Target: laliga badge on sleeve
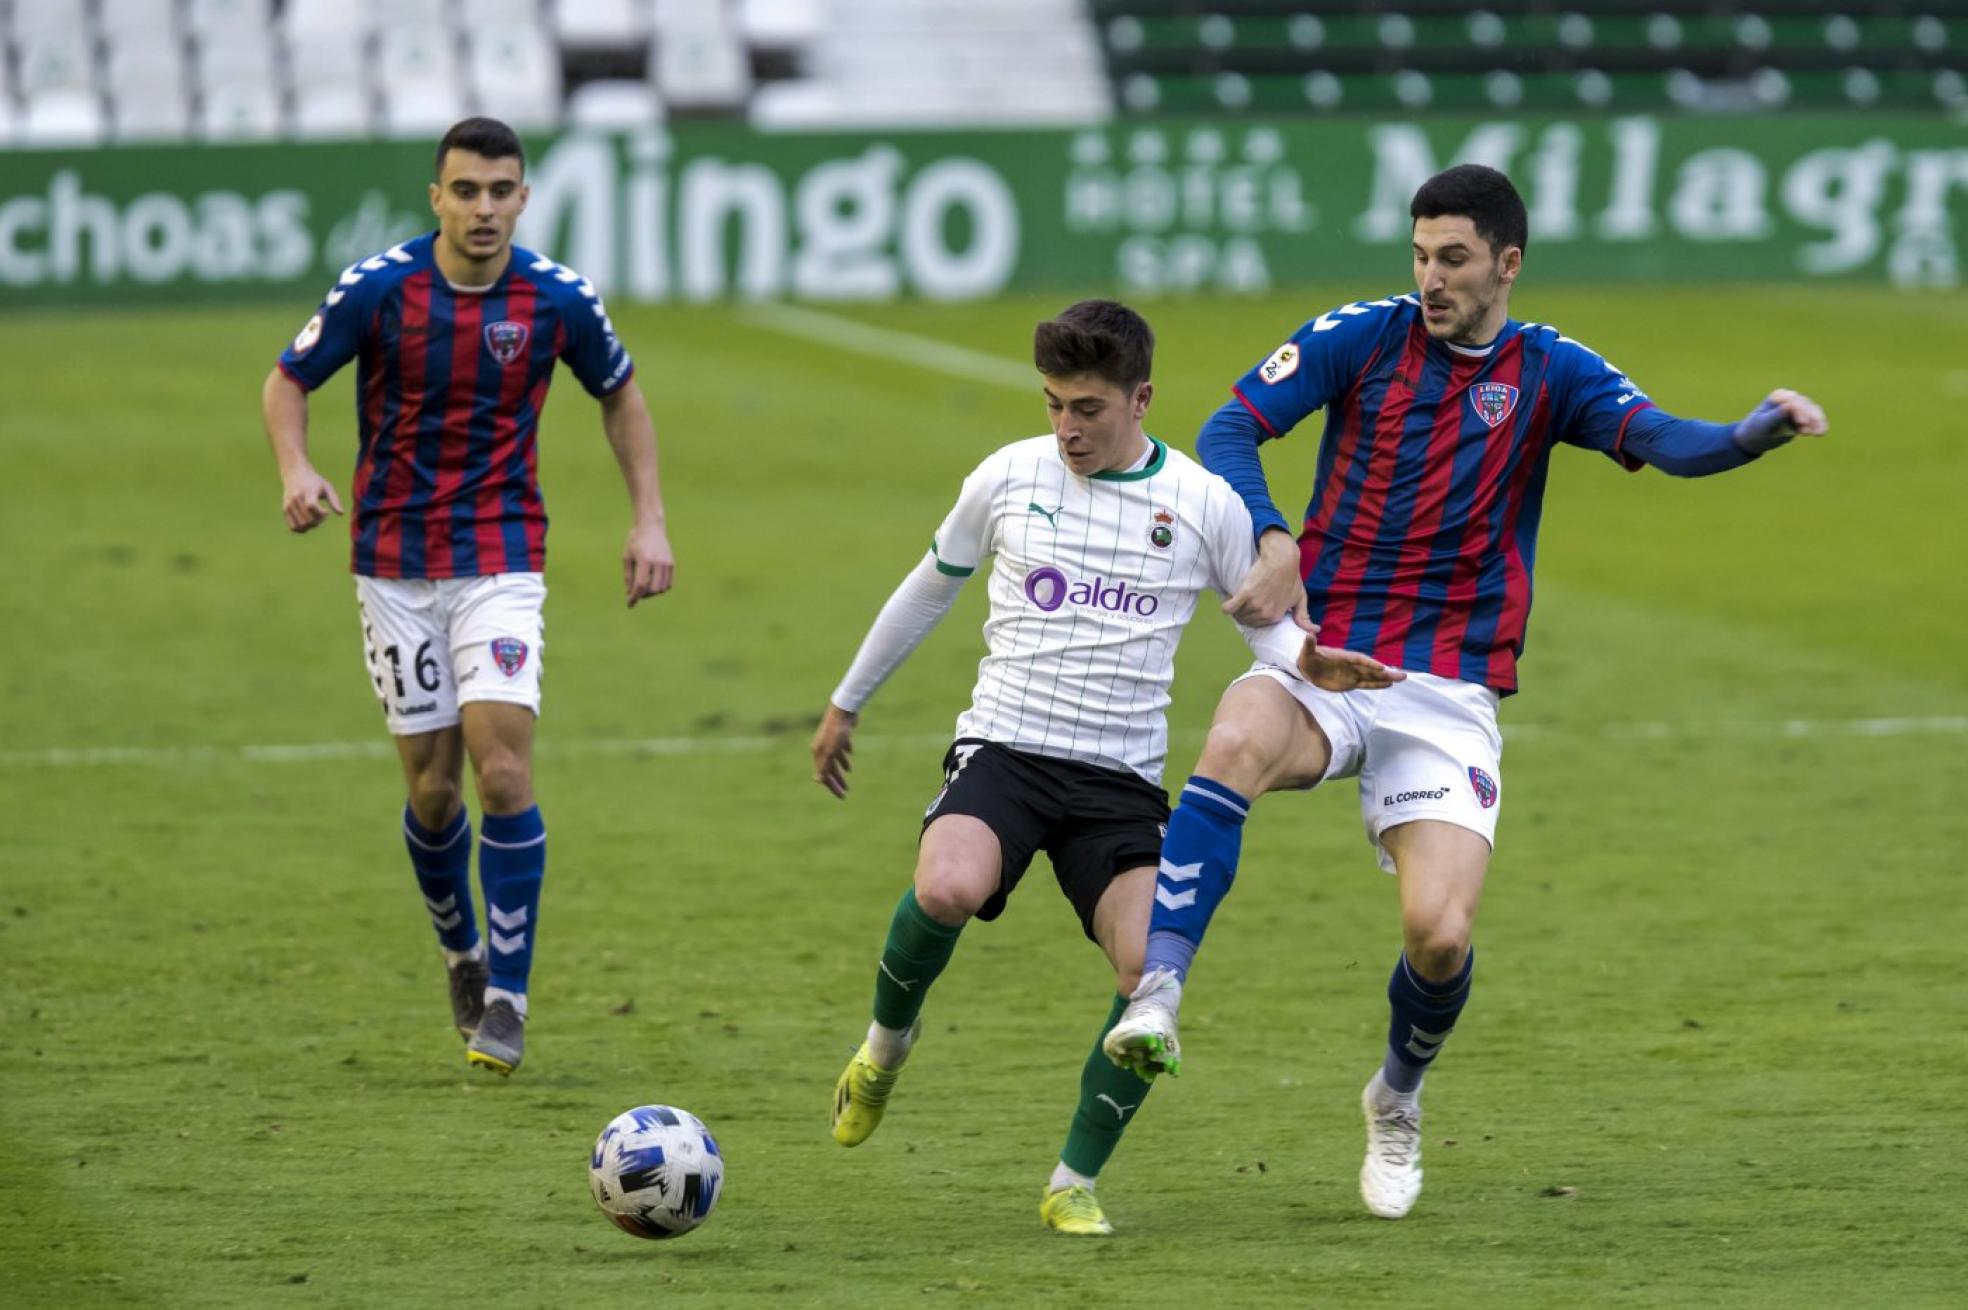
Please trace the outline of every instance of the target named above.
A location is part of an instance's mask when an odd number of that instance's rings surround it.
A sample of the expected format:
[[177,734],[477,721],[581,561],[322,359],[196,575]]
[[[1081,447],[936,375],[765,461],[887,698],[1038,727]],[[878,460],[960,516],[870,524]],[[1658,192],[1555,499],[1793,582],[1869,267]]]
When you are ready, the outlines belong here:
[[1273,385],[1295,373],[1300,361],[1300,349],[1295,342],[1287,342],[1276,350],[1260,367],[1259,376],[1266,385]]
[[304,355],[317,343],[323,330],[323,321],[321,313],[315,313],[304,325],[293,341],[292,346],[295,355]]

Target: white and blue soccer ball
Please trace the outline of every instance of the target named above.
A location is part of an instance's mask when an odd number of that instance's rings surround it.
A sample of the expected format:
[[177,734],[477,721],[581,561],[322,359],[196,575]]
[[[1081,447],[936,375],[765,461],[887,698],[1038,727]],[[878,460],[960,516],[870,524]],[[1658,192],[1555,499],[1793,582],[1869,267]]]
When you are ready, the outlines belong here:
[[597,1205],[618,1227],[635,1236],[659,1240],[677,1237],[696,1229],[711,1213],[722,1189],[723,1163],[715,1138],[697,1116],[670,1106],[650,1105],[628,1110],[611,1121],[599,1135],[590,1158],[590,1188]]

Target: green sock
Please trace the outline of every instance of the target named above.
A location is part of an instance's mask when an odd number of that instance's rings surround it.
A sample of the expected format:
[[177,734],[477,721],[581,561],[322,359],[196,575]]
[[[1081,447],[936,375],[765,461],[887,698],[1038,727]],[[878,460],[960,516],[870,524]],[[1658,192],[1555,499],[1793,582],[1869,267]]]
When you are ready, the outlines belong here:
[[1091,1177],[1097,1176],[1114,1151],[1127,1124],[1131,1122],[1152,1085],[1130,1070],[1115,1066],[1101,1050],[1101,1041],[1120,1017],[1128,1003],[1126,996],[1116,996],[1082,1071],[1079,1099],[1060,1158],[1062,1163],[1076,1172]]
[[907,1030],[919,1016],[927,990],[949,962],[962,927],[949,927],[930,918],[918,905],[912,888],[904,893],[893,915],[877,974],[873,1012],[874,1021],[886,1027]]

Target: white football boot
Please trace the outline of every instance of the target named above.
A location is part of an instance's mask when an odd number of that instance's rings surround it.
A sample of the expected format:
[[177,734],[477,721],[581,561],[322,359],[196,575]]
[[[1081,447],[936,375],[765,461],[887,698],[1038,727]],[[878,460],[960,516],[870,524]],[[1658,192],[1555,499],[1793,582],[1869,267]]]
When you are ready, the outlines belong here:
[[1418,1093],[1405,1095],[1389,1089],[1380,1070],[1376,1072],[1362,1093],[1362,1106],[1367,1128],[1367,1148],[1360,1175],[1360,1192],[1367,1209],[1378,1218],[1397,1219],[1407,1216],[1417,1200],[1422,1188],[1420,1109]]
[[1181,1000],[1182,984],[1171,970],[1156,969],[1143,976],[1119,1019],[1102,1040],[1102,1050],[1115,1065],[1132,1070],[1149,1082],[1159,1073],[1180,1074],[1180,1048],[1177,1036],[1177,1015]]

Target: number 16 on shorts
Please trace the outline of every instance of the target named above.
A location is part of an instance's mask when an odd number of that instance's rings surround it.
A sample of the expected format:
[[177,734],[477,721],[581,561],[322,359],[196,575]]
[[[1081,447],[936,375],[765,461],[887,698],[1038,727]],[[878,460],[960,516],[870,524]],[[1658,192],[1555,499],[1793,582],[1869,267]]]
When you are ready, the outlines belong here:
[[459,703],[484,700],[518,703],[538,713],[544,586],[539,574],[500,574],[481,577],[436,580],[356,578],[368,673],[393,735],[407,735],[435,731],[459,723]]

